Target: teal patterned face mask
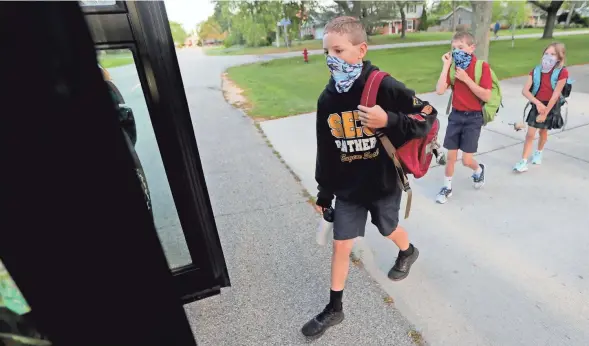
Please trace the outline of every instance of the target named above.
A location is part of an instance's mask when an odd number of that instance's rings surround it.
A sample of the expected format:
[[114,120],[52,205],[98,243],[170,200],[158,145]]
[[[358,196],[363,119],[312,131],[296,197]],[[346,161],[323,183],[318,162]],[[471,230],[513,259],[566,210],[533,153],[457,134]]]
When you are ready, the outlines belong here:
[[349,91],[353,84],[358,78],[361,74],[363,65],[362,63],[354,64],[350,64],[339,58],[334,56],[328,55],[326,59],[326,62],[329,69],[335,82],[335,86],[337,91],[341,93]]

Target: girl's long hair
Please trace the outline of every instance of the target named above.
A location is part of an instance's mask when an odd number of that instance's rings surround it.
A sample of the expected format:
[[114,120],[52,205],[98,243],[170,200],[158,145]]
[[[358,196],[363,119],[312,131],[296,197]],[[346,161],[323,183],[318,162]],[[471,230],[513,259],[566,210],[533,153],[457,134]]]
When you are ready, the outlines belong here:
[[562,43],[558,42],[554,42],[550,44],[544,49],[543,54],[551,47],[553,47],[554,48],[558,59],[558,64],[556,65],[560,68],[564,67],[565,63],[566,51],[565,45]]

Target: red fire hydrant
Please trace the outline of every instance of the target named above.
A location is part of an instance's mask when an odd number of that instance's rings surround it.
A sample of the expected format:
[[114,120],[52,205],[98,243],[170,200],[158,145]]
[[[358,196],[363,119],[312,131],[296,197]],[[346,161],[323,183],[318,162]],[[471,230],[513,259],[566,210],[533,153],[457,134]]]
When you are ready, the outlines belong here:
[[307,48],[304,48],[303,53],[304,58],[304,62],[306,63],[310,62],[308,60],[308,52]]

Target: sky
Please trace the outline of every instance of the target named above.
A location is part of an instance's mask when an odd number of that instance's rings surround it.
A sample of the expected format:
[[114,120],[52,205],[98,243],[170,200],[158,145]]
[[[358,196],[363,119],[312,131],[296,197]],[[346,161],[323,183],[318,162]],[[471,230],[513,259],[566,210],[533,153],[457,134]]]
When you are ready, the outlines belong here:
[[169,21],[175,21],[181,23],[184,28],[187,32],[194,30],[197,24],[207,19],[214,12],[214,6],[210,0],[164,0]]

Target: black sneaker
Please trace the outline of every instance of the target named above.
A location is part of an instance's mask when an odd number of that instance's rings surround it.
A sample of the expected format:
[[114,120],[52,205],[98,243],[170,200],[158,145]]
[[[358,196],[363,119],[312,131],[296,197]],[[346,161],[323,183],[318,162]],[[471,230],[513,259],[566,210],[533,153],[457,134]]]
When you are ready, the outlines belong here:
[[399,281],[405,279],[409,274],[410,269],[413,264],[417,259],[419,255],[419,250],[415,247],[413,247],[414,251],[411,255],[404,256],[400,251],[394,265],[391,269],[388,274],[389,279],[395,281]]
[[324,310],[308,322],[303,326],[301,331],[304,336],[312,338],[315,337],[320,337],[328,328],[336,325],[340,323],[344,320],[344,315],[343,311],[335,311],[328,305]]
[[482,170],[480,174],[479,175],[473,174],[472,178],[473,180],[473,185],[475,189],[479,189],[483,187],[485,184],[485,180],[486,166],[483,164],[479,164]]

